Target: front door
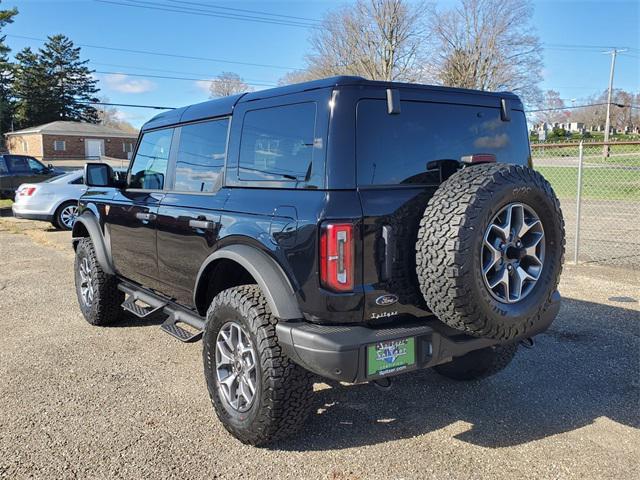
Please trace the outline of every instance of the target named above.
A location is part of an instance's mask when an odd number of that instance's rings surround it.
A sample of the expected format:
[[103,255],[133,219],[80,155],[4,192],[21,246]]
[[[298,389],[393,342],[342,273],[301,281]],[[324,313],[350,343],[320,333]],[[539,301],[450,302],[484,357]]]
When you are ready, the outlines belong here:
[[100,157],[104,155],[104,140],[100,139],[85,139],[85,154],[88,159],[100,159]]
[[165,194],[165,182],[174,131],[173,127],[144,133],[129,172],[127,188],[117,193],[109,207],[106,219],[114,267],[120,275],[150,288],[162,290],[162,285],[158,281],[158,272],[156,242],[156,232],[158,208]]
[[227,197],[227,191],[221,188],[221,174],[225,159],[229,119],[223,118],[181,126],[174,138],[177,143],[175,165],[170,170],[174,172],[171,190],[164,198],[161,203],[158,216],[158,266],[160,279],[166,286],[166,293],[184,305],[191,305],[195,281],[199,270],[205,259],[212,253],[218,238],[221,212]]

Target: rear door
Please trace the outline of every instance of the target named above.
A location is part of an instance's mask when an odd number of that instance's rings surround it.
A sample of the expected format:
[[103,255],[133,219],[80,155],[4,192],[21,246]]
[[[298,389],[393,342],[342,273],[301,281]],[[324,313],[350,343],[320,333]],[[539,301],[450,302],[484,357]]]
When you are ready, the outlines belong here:
[[[447,173],[437,168],[437,161],[448,160],[460,161],[465,157],[476,154],[493,154],[497,161],[527,165],[529,153],[524,112],[514,109],[508,119],[501,115],[500,98],[486,95],[448,97],[443,93],[400,91],[400,112],[390,114],[383,90],[370,98],[361,98],[356,105],[357,118],[356,133],[357,183],[364,216],[364,239],[366,247],[363,258],[364,283],[367,287],[365,319],[377,318],[381,315],[407,313],[422,316],[424,303],[418,288],[415,258],[415,248],[419,223],[427,203]],[[398,302],[387,306],[377,304],[376,300],[389,293],[398,298]]]
[[124,277],[152,288],[162,290],[162,283],[158,281],[158,272],[156,242],[156,228],[159,204],[165,195],[165,186],[169,160],[172,150],[174,128],[164,128],[143,133],[129,171],[126,189],[118,190],[110,204],[106,218],[114,265],[118,273]]
[[158,232],[157,241],[159,278],[165,285],[165,293],[186,305],[191,305],[195,282],[199,269],[216,244],[218,237],[220,222],[220,214],[227,197],[227,191],[222,189],[222,175],[226,158],[228,133],[230,121],[229,116],[184,125],[177,128],[175,138],[176,146],[176,154],[170,165],[170,188],[159,207],[157,224]]

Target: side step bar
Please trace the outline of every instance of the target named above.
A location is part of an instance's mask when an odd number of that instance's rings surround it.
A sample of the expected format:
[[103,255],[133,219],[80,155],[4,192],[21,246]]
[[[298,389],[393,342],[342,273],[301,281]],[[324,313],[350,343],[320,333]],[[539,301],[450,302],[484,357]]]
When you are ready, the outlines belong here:
[[[205,327],[205,321],[195,313],[149,291],[141,289],[125,283],[120,283],[117,288],[128,296],[123,303],[122,308],[141,318],[147,317],[153,313],[159,311],[167,315],[167,319],[159,326],[162,330],[183,342],[195,342],[201,338]],[[180,324],[187,325],[190,329],[183,328]]]

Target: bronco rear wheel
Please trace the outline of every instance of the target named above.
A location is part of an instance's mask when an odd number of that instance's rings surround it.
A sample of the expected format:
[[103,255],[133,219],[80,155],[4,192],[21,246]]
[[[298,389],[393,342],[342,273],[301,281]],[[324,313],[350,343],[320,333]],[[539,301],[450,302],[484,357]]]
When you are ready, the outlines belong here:
[[462,169],[443,182],[429,202],[420,225],[416,249],[417,272],[421,291],[429,308],[446,324],[467,334],[504,340],[526,337],[547,307],[558,284],[564,253],[564,224],[559,203],[549,183],[537,172],[527,167],[505,164],[482,164]]
[[210,397],[218,417],[227,431],[245,444],[262,445],[294,434],[302,426],[310,411],[313,392],[311,374],[291,361],[282,351],[275,332],[276,319],[270,311],[265,298],[257,285],[246,285],[225,290],[215,297],[207,313],[207,323],[203,339],[203,355],[205,375]]

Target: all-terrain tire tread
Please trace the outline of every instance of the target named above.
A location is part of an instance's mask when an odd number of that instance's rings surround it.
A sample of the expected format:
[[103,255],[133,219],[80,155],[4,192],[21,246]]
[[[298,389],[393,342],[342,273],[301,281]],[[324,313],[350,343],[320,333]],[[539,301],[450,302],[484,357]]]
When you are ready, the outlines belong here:
[[[245,285],[228,289],[217,295],[212,302],[207,313],[208,320],[219,306],[225,305],[237,310],[248,322],[258,341],[256,346],[262,368],[262,373],[260,394],[262,402],[255,421],[249,429],[239,429],[225,421],[226,411],[215,404],[219,401],[217,392],[209,386],[209,391],[212,402],[225,428],[234,436],[244,443],[255,445],[261,445],[291,436],[301,428],[309,415],[312,403],[313,391],[312,374],[290,360],[284,353],[278,342],[275,328],[277,320],[270,311],[266,299],[257,285]],[[215,369],[215,352],[206,341],[203,352],[203,360]]]
[[469,290],[472,282],[470,265],[472,238],[478,233],[473,229],[476,218],[480,213],[479,206],[492,201],[492,187],[499,184],[536,186],[552,201],[556,217],[561,221],[562,237],[561,248],[564,256],[564,223],[558,200],[549,182],[539,173],[529,168],[511,164],[483,164],[460,170],[443,182],[430,200],[421,220],[416,247],[416,261],[419,286],[429,308],[441,321],[458,330],[476,336],[507,340],[522,335],[539,320],[539,316],[548,308],[559,279],[559,273],[555,277],[546,299],[536,315],[530,317],[524,322],[509,325],[493,322],[485,315],[481,314],[477,304],[469,301]]
[[[121,305],[124,300],[124,293],[118,290],[118,282],[116,277],[105,272],[101,267],[97,259],[93,243],[90,238],[82,238],[78,243],[76,249],[75,266],[76,272],[79,267],[79,259],[83,251],[87,256],[92,269],[93,284],[95,289],[94,294],[94,300],[92,306],[88,311],[81,307],[83,312],[85,319],[91,324],[97,326],[104,326],[112,324],[116,322],[122,318],[123,312]],[[82,307],[82,301],[80,297],[78,285],[75,286],[80,304]]]

